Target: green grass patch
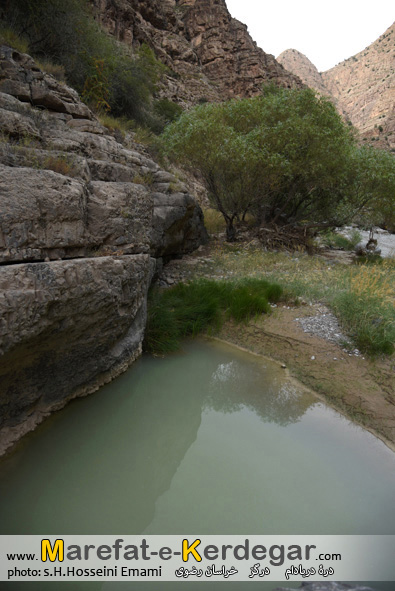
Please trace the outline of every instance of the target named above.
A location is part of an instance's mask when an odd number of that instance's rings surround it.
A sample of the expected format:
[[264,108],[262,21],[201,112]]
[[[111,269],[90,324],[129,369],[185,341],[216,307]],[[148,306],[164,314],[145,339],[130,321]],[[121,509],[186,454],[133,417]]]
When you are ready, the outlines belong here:
[[333,301],[332,306],[360,350],[372,355],[383,354],[390,355],[394,352],[395,334],[395,327],[393,307],[386,304],[377,297],[373,296],[361,298],[357,297],[350,291],[337,295]]
[[144,349],[150,352],[160,354],[171,352],[179,348],[181,339],[188,336],[195,336],[204,331],[219,329],[225,319],[230,318],[238,322],[245,321],[259,314],[270,312],[270,302],[277,302],[282,294],[281,286],[272,284],[263,279],[247,279],[240,281],[217,281],[201,279],[185,284],[179,284],[172,288],[165,290],[154,288],[150,293],[148,303],[148,318],[145,336]]

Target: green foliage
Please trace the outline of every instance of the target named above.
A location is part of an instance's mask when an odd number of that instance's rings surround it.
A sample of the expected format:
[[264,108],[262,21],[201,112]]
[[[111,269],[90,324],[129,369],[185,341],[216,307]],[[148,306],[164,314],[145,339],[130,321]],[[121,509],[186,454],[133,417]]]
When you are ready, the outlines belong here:
[[28,41],[11,28],[5,27],[0,27],[0,45],[3,44],[14,48],[22,53],[27,53],[29,49]]
[[373,355],[380,354],[385,354],[390,355],[394,352],[395,336],[395,328],[393,306],[383,304],[382,300],[373,294],[367,295],[363,298],[359,298],[349,291],[338,295],[332,303],[333,308],[340,317],[343,323],[353,337],[353,340],[360,350]]
[[317,97],[311,89],[289,90],[270,86],[265,89],[262,96],[218,104],[200,105],[167,127],[163,135],[163,142],[167,155],[185,165],[199,169],[203,176],[211,197],[213,206],[223,215],[227,225],[228,240],[234,237],[234,221],[247,211],[251,211],[257,220],[266,223],[330,222],[336,225],[336,206],[345,198],[344,187],[347,171],[346,163],[353,144],[352,132],[342,121],[331,102],[322,97]]
[[103,31],[94,19],[87,0],[6,0],[5,19],[17,32],[22,30],[28,39],[31,53],[39,59],[50,59],[53,63],[64,67],[68,81],[95,108],[100,112],[111,111],[113,116],[132,118],[147,125],[156,124],[156,117],[152,107],[152,95],[158,82],[166,69],[156,58],[152,50],[144,44],[137,53],[133,54]]
[[105,66],[104,61],[93,58],[94,68],[94,73],[90,75],[86,78],[82,95],[82,99],[86,102],[92,105],[97,112],[109,112],[111,108],[108,102],[110,95],[108,80],[105,71]]
[[166,98],[162,98],[164,99],[157,100],[154,105],[154,110],[157,114],[157,115],[163,119],[165,125],[174,121],[183,113],[183,108],[178,104],[173,102]]
[[391,229],[395,227],[395,160],[393,155],[383,150],[364,145],[355,147],[351,155],[349,163],[349,197],[345,205],[349,208],[349,215],[354,217],[358,215],[360,222],[366,225],[378,225]]
[[168,290],[152,289],[149,296],[148,318],[144,345],[146,350],[156,353],[165,353],[177,350],[183,337],[190,336],[195,336],[203,331],[219,328],[225,318],[231,318],[238,322],[248,319],[258,314],[266,313],[270,311],[269,301],[274,302],[278,301],[282,293],[281,287],[260,279],[247,279],[239,282],[220,282],[209,280],[199,280],[186,284],[180,284]]

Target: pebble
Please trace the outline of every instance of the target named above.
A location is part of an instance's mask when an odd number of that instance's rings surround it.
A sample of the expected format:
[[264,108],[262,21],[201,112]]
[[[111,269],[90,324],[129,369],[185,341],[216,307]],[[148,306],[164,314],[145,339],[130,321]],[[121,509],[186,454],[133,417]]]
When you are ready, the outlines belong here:
[[[310,316],[301,318],[297,318],[294,320],[302,326],[304,332],[317,336],[331,342],[338,344],[342,344],[344,343],[351,344],[348,338],[342,333],[336,317],[329,309],[321,305],[317,308],[318,314],[314,316]],[[359,354],[359,351],[355,350],[352,352],[356,355]]]

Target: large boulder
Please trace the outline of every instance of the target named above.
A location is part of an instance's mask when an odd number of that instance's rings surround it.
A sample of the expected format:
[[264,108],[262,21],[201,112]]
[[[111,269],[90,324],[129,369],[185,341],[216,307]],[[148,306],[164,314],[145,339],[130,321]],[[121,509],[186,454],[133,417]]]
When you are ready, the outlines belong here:
[[127,368],[140,353],[146,319],[146,296],[155,263],[147,254],[120,257],[102,257],[45,263],[30,263],[3,267],[0,274],[0,304],[1,316],[0,369],[1,394],[0,399],[0,454],[25,432],[30,430],[52,411],[62,407],[69,399],[92,392]]

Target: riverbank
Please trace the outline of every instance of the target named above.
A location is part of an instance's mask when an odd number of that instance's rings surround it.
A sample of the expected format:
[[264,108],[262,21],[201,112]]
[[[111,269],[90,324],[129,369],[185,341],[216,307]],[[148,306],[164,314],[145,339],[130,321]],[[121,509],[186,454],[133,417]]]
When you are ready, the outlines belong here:
[[382,440],[390,448],[395,452],[395,368],[393,358],[372,360],[365,357],[346,353],[339,345],[317,336],[305,333],[295,318],[311,316],[312,312],[310,307],[305,309],[281,307],[274,310],[271,316],[258,318],[244,325],[228,323],[222,328],[219,338],[257,354],[269,357],[285,365],[290,374],[312,390],[329,404],[356,423],[361,425]]
[[[360,352],[351,342],[344,327],[339,325],[335,316],[325,305],[324,294],[329,289],[328,284],[337,282],[351,270],[349,254],[331,252],[329,258],[316,255],[310,258],[302,254],[290,255],[283,253],[259,253],[255,247],[239,245],[230,249],[213,241],[198,252],[183,259],[170,262],[160,280],[162,285],[170,286],[177,282],[200,277],[223,279],[250,276],[274,279],[287,288],[297,286],[305,296],[293,298],[274,307],[270,315],[262,315],[246,323],[226,323],[217,336],[222,339],[254,353],[271,358],[285,365],[290,374],[316,393],[330,405],[377,436],[395,451],[395,355],[370,357]],[[358,283],[358,290],[364,287]]]

